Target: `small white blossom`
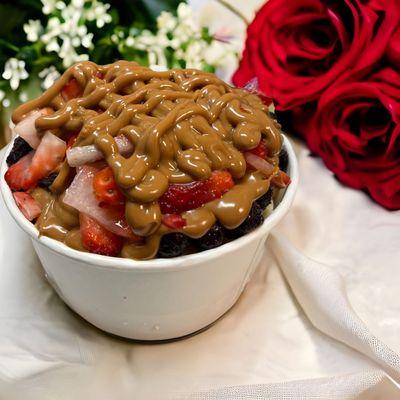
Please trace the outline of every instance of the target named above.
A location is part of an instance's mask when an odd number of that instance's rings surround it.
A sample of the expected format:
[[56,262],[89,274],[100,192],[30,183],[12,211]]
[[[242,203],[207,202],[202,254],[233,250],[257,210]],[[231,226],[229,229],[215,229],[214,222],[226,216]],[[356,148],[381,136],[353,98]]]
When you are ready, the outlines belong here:
[[11,103],[9,99],[5,98],[2,102],[3,107],[7,108],[10,107]]
[[19,86],[20,81],[27,79],[29,75],[25,68],[25,62],[21,60],[14,58],[10,58],[5,64],[4,71],[2,75],[3,78],[10,81],[10,85],[13,90],[16,90]]
[[101,28],[112,21],[112,19],[111,15],[107,13],[107,11],[110,7],[110,5],[97,2],[98,1],[93,1],[93,4],[91,8],[89,8],[86,12],[86,16],[87,20],[92,21],[96,21],[96,27]]
[[179,4],[177,10],[177,14],[179,19],[184,20],[190,18],[192,18],[193,14],[192,8],[187,4],[182,2],[182,3]]
[[38,20],[29,20],[28,23],[24,24],[23,26],[24,32],[25,32],[27,36],[27,40],[31,42],[36,42],[39,38],[40,35],[43,30],[43,28],[40,21]]
[[168,32],[172,31],[176,26],[177,24],[177,18],[173,16],[170,12],[164,11],[163,11],[157,19],[157,25],[158,29],[167,31]]
[[128,38],[127,36],[126,42],[125,42],[128,47],[133,47],[135,43],[135,39],[131,36],[129,36]]
[[53,0],[41,0],[43,7],[42,6],[42,11],[45,15],[49,15],[50,14],[56,10],[61,10],[66,7],[65,3],[63,1]]
[[46,68],[40,72],[39,72],[38,76],[43,80],[41,85],[44,90],[46,90],[51,87],[54,83],[60,76],[60,74],[55,67],[56,66],[51,66],[48,68]]
[[22,91],[19,95],[18,97],[19,101],[24,102],[26,102],[28,99],[28,94],[26,92]]

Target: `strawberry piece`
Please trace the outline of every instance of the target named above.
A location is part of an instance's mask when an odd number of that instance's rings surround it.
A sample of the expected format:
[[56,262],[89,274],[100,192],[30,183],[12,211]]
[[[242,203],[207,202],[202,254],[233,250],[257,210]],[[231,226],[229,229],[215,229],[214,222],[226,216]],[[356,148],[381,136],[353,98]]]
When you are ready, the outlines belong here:
[[[228,191],[234,186],[234,182],[231,175],[228,171],[214,171],[209,179],[209,187],[212,194],[213,200],[219,198]],[[206,202],[211,201],[210,199]]]
[[63,160],[65,156],[66,152],[66,143],[61,139],[54,135],[50,132],[47,132],[42,139],[41,142],[34,155],[30,169],[34,177],[39,180],[46,176],[59,166]]
[[219,198],[233,187],[234,183],[231,174],[226,171],[214,171],[209,179],[202,181],[198,181],[185,184],[174,184],[170,185],[167,191],[160,197],[159,201],[160,209],[163,214],[179,214],[186,211],[198,208],[211,201]]
[[280,170],[277,176],[276,176],[272,179],[272,183],[278,187],[281,188],[286,188],[291,182],[291,178],[284,172]]
[[82,94],[82,90],[78,82],[75,78],[71,78],[69,82],[67,82],[61,90],[61,95],[65,101],[69,101],[70,100],[81,96]]
[[123,244],[123,239],[115,234],[106,229],[95,220],[85,214],[80,213],[80,228],[82,243],[83,245],[89,252],[109,256],[117,256],[121,251]]
[[21,158],[18,162],[14,164],[9,168],[5,174],[5,179],[7,183],[11,190],[15,191],[19,191],[21,190],[25,191],[30,189],[34,187],[37,183],[38,179],[33,175],[30,169],[34,155],[34,150],[29,153]]
[[106,167],[95,174],[93,180],[93,189],[100,206],[119,206],[125,202],[125,198],[123,194],[116,183],[114,178],[113,173],[110,167]]
[[36,219],[41,213],[41,206],[32,196],[27,193],[23,192],[14,192],[13,196],[18,207],[24,216],[30,221]]
[[64,140],[67,144],[67,149],[72,148],[75,143],[79,134],[79,132],[67,132],[63,137]]
[[185,225],[186,227],[186,221],[181,215],[177,214],[165,214],[163,215],[162,216],[162,223],[166,226],[172,229],[182,229]]
[[247,151],[263,159],[266,159],[268,152],[267,147],[264,141],[262,139],[256,148]]

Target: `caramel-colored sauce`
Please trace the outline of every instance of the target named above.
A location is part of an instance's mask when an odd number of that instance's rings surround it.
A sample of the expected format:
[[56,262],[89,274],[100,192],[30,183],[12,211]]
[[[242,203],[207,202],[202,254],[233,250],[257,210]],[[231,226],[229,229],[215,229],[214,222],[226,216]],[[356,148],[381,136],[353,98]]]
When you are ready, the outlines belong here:
[[[233,88],[211,74],[195,70],[174,70],[157,72],[128,61],[119,61],[114,64],[99,66],[91,62],[78,63],[67,70],[55,84],[38,98],[22,105],[13,113],[13,122],[18,123],[32,110],[50,107],[55,111],[36,119],[36,128],[41,131],[50,130],[58,135],[69,131],[80,132],[75,146],[94,145],[101,151],[107,164],[111,167],[116,181],[126,197],[126,220],[136,234],[146,237],[144,244],[133,244],[126,242],[120,256],[138,259],[152,258],[156,255],[161,236],[172,231],[161,223],[161,212],[157,201],[165,192],[170,184],[190,182],[209,178],[213,170],[228,170],[235,181],[235,186],[221,198],[182,214],[188,224],[180,231],[191,237],[198,238],[205,234],[217,220],[229,229],[237,227],[247,216],[254,200],[266,193],[274,174],[267,178],[258,172],[249,173],[246,169],[246,162],[242,152],[254,148],[263,137],[268,149],[268,161],[276,166],[282,143],[280,127],[269,115],[267,108],[257,96],[241,89]],[[62,195],[76,172],[65,161],[57,178],[51,187],[53,195],[44,200],[44,194],[36,193],[45,207],[36,224],[41,235],[49,236],[77,249],[83,249],[78,229],[79,221],[78,214],[62,202]],[[83,91],[80,97],[65,101],[61,94],[63,88],[74,77]],[[118,135],[124,135],[134,146],[134,153],[128,157],[121,156],[114,138]]]

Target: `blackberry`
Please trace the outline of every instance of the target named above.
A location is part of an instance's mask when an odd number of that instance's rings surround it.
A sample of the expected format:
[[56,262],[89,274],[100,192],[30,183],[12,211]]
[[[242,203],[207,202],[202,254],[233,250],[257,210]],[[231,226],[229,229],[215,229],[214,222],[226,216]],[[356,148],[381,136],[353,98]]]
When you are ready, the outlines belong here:
[[251,209],[249,214],[242,224],[238,227],[234,229],[229,231],[229,236],[233,238],[237,238],[242,236],[254,230],[264,222],[263,209],[255,202],[254,202]]
[[280,170],[285,171],[287,170],[289,160],[287,151],[285,150],[287,149],[282,149],[279,155],[279,166]]
[[38,186],[42,188],[48,188],[52,185],[54,181],[57,177],[58,176],[58,172],[54,172],[52,173],[51,173],[46,177],[42,179],[38,182]]
[[13,165],[32,150],[33,150],[31,146],[22,138],[18,136],[18,137],[15,138],[13,146],[11,151],[8,156],[6,161],[8,165],[9,166]]
[[207,250],[215,248],[221,246],[224,242],[225,239],[224,230],[220,224],[214,224],[206,234],[194,242],[201,250]]
[[187,247],[189,243],[188,237],[180,233],[172,233],[163,236],[161,240],[160,245],[157,256],[160,258],[170,258],[177,257],[183,254]]
[[256,200],[256,203],[260,206],[262,210],[265,210],[267,207],[271,202],[273,193],[272,188],[269,188],[269,189],[263,196]]

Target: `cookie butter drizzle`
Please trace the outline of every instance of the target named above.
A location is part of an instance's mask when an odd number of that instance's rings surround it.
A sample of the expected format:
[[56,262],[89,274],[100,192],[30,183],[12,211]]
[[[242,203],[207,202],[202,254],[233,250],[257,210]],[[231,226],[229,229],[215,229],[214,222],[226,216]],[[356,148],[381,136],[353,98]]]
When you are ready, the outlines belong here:
[[[17,123],[32,110],[50,106],[55,112],[39,118],[35,123],[39,131],[51,130],[55,135],[67,131],[80,131],[75,146],[96,145],[113,171],[117,183],[127,197],[126,218],[135,233],[147,237],[143,245],[125,243],[121,256],[137,259],[154,258],[158,249],[161,236],[172,231],[161,223],[161,214],[157,200],[167,189],[169,184],[207,179],[214,170],[229,170],[235,181],[235,186],[221,198],[182,214],[188,224],[180,231],[193,238],[202,237],[218,219],[226,228],[235,228],[246,218],[254,200],[261,196],[268,190],[272,176],[268,179],[259,172],[246,173],[246,164],[242,151],[254,148],[262,138],[266,141],[270,162],[277,166],[277,157],[282,146],[279,125],[269,117],[267,109],[257,96],[243,90],[230,87],[213,75],[195,70],[172,70],[164,72],[156,72],[132,62],[120,61],[110,65],[99,66],[91,62],[83,62],[73,66],[49,89],[42,96],[19,107],[13,114],[13,120]],[[78,231],[78,217],[62,203],[62,196],[74,172],[65,162],[52,188],[53,196],[45,204],[44,210],[37,224],[40,233],[63,241],[70,246],[81,249]],[[83,90],[82,96],[65,102],[60,94],[63,87],[71,78],[75,78]],[[125,159],[119,152],[114,137],[123,134],[134,144],[134,153]]]

